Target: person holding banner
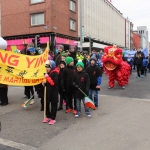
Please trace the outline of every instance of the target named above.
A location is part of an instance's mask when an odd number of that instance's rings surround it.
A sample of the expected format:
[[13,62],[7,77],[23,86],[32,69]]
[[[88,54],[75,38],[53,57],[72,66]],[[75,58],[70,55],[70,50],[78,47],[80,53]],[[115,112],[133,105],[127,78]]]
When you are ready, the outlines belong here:
[[8,105],[8,99],[7,94],[8,90],[8,86],[3,84],[0,84],[0,99],[1,103],[0,104],[1,106],[5,106]]
[[[8,86],[4,84],[0,84],[0,99],[1,103],[0,104],[1,106],[5,106],[8,105],[8,99],[7,95],[8,91]],[[7,41],[5,40],[1,37],[0,38],[0,49],[5,50],[7,47]]]
[[[46,85],[45,84],[44,82],[43,85],[46,86],[46,87],[46,118],[44,118],[43,123],[49,123],[49,125],[52,125],[56,123],[56,120],[55,120],[57,112],[58,96],[58,84],[59,70],[57,66],[56,68],[56,63],[52,60],[47,60],[45,65],[47,73],[44,74],[44,76],[46,79]],[[50,103],[51,105],[51,110],[50,107]]]

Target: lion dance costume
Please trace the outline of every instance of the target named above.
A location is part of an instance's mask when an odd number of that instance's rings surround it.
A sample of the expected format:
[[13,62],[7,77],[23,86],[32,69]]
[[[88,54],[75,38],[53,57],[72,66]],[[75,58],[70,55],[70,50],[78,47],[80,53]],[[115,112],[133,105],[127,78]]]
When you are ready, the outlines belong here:
[[109,80],[108,85],[109,83],[109,88],[113,88],[115,85],[115,81],[117,81],[120,87],[121,85],[122,89],[125,89],[125,85],[128,84],[129,79],[130,75],[130,67],[127,62],[123,61],[122,56],[122,49],[120,48],[115,47],[117,46],[109,46],[104,48],[104,54],[102,58],[103,65],[104,69],[105,72],[106,70],[106,75],[109,76]]

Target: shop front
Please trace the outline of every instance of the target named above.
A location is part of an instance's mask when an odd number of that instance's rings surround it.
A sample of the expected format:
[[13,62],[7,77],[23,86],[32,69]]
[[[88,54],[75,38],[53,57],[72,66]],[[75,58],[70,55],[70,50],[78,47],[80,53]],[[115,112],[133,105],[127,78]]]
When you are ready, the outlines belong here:
[[[13,52],[17,50],[21,50],[25,48],[25,45],[31,43],[33,38],[28,38],[24,39],[19,39],[11,40],[7,40],[7,43],[8,45],[6,50],[8,51],[12,51]],[[64,44],[64,49],[67,50],[71,49],[73,47],[77,46],[77,42],[76,44],[75,40],[72,40],[64,38],[56,37],[56,51],[58,47],[58,45],[62,44],[63,46]],[[44,48],[42,49],[46,48],[47,42],[49,42],[49,37],[40,37],[41,48]]]

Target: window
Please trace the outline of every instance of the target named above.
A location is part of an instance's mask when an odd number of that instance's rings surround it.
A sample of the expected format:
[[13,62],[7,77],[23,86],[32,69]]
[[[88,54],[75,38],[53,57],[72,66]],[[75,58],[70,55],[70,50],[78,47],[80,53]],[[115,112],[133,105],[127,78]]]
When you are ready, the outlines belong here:
[[76,7],[76,3],[74,1],[70,0],[70,10],[74,11],[75,13]]
[[31,14],[31,26],[37,25],[41,25],[44,24],[44,13],[38,13],[36,14]]
[[40,3],[40,2],[44,2],[44,0],[31,0],[31,4]]
[[76,30],[76,21],[71,19],[70,20],[70,29],[72,30]]

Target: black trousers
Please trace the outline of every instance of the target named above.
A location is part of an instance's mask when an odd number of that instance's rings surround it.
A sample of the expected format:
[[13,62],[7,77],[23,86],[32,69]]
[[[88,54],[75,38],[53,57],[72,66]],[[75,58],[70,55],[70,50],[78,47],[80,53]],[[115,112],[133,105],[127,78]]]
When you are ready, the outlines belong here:
[[[67,93],[66,96],[66,111],[68,108],[73,109],[73,101],[72,103],[73,99],[73,93]],[[76,110],[76,98],[74,96],[74,110]]]
[[1,103],[5,103],[8,104],[8,99],[7,95],[8,91],[8,88],[0,88],[0,97]]
[[41,107],[44,108],[44,98],[41,98]]
[[140,72],[141,70],[141,75],[144,75],[144,70],[142,64],[137,64],[137,74],[139,78],[140,76]]
[[57,112],[57,103],[54,103],[46,102],[46,114],[47,118],[52,118],[50,119],[55,120]]
[[62,108],[63,106],[63,100],[67,100],[66,99],[65,93],[60,93],[60,97],[59,108]]
[[[33,96],[34,94],[33,86],[26,86],[25,89],[28,99],[32,98],[31,97],[30,92]],[[31,99],[34,99],[34,95],[33,98]]]

